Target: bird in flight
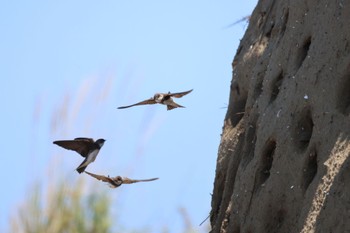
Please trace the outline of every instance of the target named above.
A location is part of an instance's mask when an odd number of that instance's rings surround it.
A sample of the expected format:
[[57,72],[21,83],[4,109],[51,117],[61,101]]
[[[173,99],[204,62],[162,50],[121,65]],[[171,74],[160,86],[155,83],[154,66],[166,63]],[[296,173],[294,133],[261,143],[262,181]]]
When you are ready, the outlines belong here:
[[152,97],[149,99],[131,105],[118,107],[118,109],[122,109],[131,107],[139,105],[155,104],[159,103],[160,104],[167,105],[167,110],[171,110],[179,107],[183,108],[185,107],[178,104],[173,101],[173,97],[176,98],[180,98],[190,93],[193,89],[191,89],[191,90],[183,92],[175,93],[169,93],[171,92],[165,93],[157,93]]
[[146,182],[153,181],[158,179],[160,178],[144,179],[137,180],[126,178],[128,177],[115,176],[117,177],[112,177],[100,175],[94,174],[86,171],[84,172],[98,180],[105,182],[107,182],[110,187],[112,188],[116,188],[122,185],[123,184],[130,184],[140,182]]
[[90,163],[94,162],[97,156],[105,141],[105,139],[99,139],[95,141],[91,138],[87,138],[79,137],[81,138],[76,138],[73,140],[64,140],[54,141],[53,143],[57,145],[66,149],[75,151],[85,158],[83,162],[76,169],[78,173],[82,173]]

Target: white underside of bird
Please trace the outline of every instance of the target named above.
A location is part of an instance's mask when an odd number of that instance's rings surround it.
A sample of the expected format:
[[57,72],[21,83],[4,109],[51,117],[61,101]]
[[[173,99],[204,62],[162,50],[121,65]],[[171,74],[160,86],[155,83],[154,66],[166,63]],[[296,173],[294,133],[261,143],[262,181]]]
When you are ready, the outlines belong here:
[[95,161],[96,158],[98,153],[99,153],[99,150],[97,150],[93,151],[91,154],[90,153],[86,159],[86,161],[82,164],[80,165],[78,169],[82,167],[86,166]]

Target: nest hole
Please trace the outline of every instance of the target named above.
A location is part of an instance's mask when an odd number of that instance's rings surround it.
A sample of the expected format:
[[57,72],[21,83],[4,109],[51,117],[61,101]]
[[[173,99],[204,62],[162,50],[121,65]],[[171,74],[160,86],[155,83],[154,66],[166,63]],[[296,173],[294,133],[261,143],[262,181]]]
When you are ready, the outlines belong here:
[[309,153],[307,158],[306,159],[303,169],[302,183],[302,187],[304,191],[305,192],[314,179],[317,173],[318,168],[317,157],[317,152],[318,151],[314,150]]
[[248,128],[246,132],[245,139],[245,145],[243,153],[244,153],[244,157],[242,159],[242,163],[243,167],[246,167],[254,157],[255,148],[257,136],[256,133],[256,122],[255,122],[248,124]]
[[312,136],[314,124],[312,118],[311,112],[309,108],[305,108],[302,112],[299,120],[296,126],[295,133],[295,141],[297,146],[299,150],[303,151],[307,148],[310,142]]
[[344,73],[342,80],[343,80],[339,85],[337,93],[338,93],[337,100],[337,104],[336,106],[339,111],[343,114],[345,115],[349,115],[350,113],[350,63]]
[[281,71],[277,77],[273,80],[272,85],[272,90],[270,99],[270,103],[274,101],[277,97],[280,91],[280,89],[282,84],[283,78],[283,71]]
[[304,42],[302,46],[300,47],[298,52],[297,55],[297,69],[299,69],[302,65],[305,59],[306,58],[310,48],[311,42],[311,37],[308,37]]
[[260,166],[258,170],[257,171],[257,183],[255,187],[257,188],[262,187],[260,186],[266,182],[266,181],[270,176],[270,170],[272,166],[273,160],[274,155],[276,147],[276,141],[272,139],[269,139],[264,148],[262,152],[262,154]]

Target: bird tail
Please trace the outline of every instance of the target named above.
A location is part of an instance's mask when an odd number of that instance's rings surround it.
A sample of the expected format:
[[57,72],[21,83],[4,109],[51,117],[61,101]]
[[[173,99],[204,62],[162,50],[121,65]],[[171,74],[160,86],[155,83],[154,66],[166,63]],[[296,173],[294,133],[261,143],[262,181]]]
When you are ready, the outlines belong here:
[[80,173],[84,172],[87,167],[88,164],[86,164],[87,160],[86,158],[77,168],[76,170],[79,174]]
[[84,172],[87,166],[82,166],[84,167],[79,167],[75,170],[79,173],[80,173]]
[[185,107],[174,102],[175,103],[170,104],[172,105],[167,105],[167,110],[172,110],[172,109],[180,107],[181,108],[185,108]]

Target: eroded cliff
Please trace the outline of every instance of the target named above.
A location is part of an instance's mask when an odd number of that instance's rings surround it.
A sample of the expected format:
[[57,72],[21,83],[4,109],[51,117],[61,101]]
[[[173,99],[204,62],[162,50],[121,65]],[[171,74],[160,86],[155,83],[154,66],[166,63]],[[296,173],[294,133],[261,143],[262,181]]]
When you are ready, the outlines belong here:
[[251,17],[248,28],[237,50],[233,63],[233,75],[230,90],[230,99],[218,154],[215,180],[212,200],[211,223],[213,232],[253,233],[262,232],[350,232],[350,142],[350,1],[305,0],[260,0]]

